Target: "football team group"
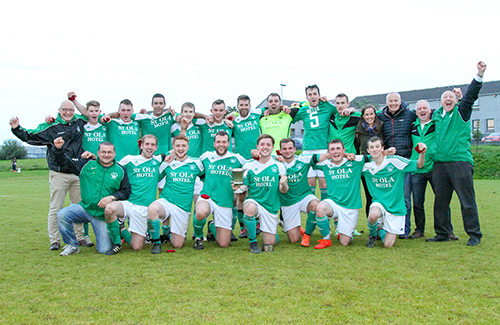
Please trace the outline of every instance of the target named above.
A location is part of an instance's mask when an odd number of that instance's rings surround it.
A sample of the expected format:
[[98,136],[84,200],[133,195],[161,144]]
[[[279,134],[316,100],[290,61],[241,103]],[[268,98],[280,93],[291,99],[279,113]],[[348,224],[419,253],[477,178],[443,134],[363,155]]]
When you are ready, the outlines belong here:
[[[329,248],[336,237],[341,245],[349,245],[356,234],[359,211],[362,207],[361,190],[362,185],[366,199],[365,209],[369,233],[366,247],[374,247],[379,239],[384,247],[392,247],[397,239],[425,238],[425,192],[428,182],[434,193],[434,236],[425,239],[429,242],[457,240],[451,222],[450,202],[454,191],[460,200],[464,228],[469,237],[466,245],[477,246],[481,238],[473,181],[473,160],[470,148],[472,107],[479,95],[486,64],[481,61],[477,64],[477,74],[463,95],[459,87],[445,92],[441,95],[441,107],[433,112],[427,100],[418,100],[415,111],[410,110],[397,93],[388,93],[384,109],[366,104],[360,112],[351,107],[347,96],[341,93],[331,102],[321,95],[317,85],[305,87],[306,101],[285,106],[276,92],[267,96],[267,108],[253,109],[247,95],[237,97],[237,112],[227,113],[225,102],[219,99],[212,104],[210,116],[199,113],[191,102],[182,103],[179,114],[167,106],[162,94],[153,95],[151,114],[143,108],[137,115],[130,100],[121,100],[118,112],[102,115],[99,102],[92,100],[83,106],[72,91],[61,104],[57,117],[49,117],[35,129],[22,128],[17,117],[9,119],[13,134],[29,144],[47,146],[50,193],[48,228],[51,250],[59,250],[61,238],[67,244],[59,255],[65,256],[80,252],[80,246],[94,246],[89,237],[89,222],[95,235],[97,251],[109,255],[118,254],[125,242],[134,250],[141,250],[146,242],[151,242],[153,254],[161,254],[162,244],[169,242],[175,248],[181,248],[186,241],[190,219],[193,226],[194,249],[203,250],[205,240],[217,242],[220,247],[228,247],[232,241],[248,239],[251,253],[272,252],[279,239],[278,224],[291,242],[309,248],[311,236],[317,227],[322,238],[313,248],[320,249]],[[296,143],[290,136],[290,125],[300,121],[304,124],[303,152],[296,156]],[[73,204],[63,208],[67,192]],[[415,231],[411,233],[412,197]],[[256,243],[259,233],[262,238],[262,247]],[[303,228],[301,212],[307,215]],[[239,237],[233,233],[238,222]],[[318,184],[320,199],[315,195]]]

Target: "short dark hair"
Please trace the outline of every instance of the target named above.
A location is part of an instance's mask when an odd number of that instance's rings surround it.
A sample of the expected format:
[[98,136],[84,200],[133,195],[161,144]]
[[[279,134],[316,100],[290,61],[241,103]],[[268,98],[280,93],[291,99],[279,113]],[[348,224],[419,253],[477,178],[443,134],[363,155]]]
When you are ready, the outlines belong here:
[[346,98],[347,102],[349,102],[348,96],[347,95],[343,93],[339,93],[335,98],[341,97],[342,98]]
[[282,145],[288,143],[293,143],[293,146],[296,147],[295,141],[291,138],[285,138],[281,140],[280,143],[280,148],[282,148]]
[[250,104],[250,97],[247,95],[241,94],[243,95],[238,96],[237,100],[237,104],[240,104],[238,103],[242,100],[248,100]]
[[315,84],[311,85],[310,85],[305,88],[305,92],[307,96],[307,91],[310,89],[316,89],[318,92],[319,95],[320,93],[319,87]]
[[178,140],[183,140],[188,142],[189,145],[189,138],[187,136],[180,134],[179,135],[175,136],[172,141],[172,145],[173,144]]
[[345,148],[344,143],[339,139],[335,139],[331,140],[328,144],[328,150],[331,144],[336,144],[340,143],[342,146],[342,148]]
[[87,101],[86,106],[87,110],[89,107],[90,106],[92,106],[100,108],[100,104],[99,102],[95,100],[92,100],[88,102]]
[[214,105],[218,105],[223,104],[225,108],[225,105],[226,107],[224,100],[220,99],[218,99],[214,101],[212,105],[212,109]]
[[98,151],[100,151],[102,146],[106,145],[107,146],[112,146],[114,152],[115,150],[115,146],[112,142],[108,141],[103,141],[105,142],[100,143],[98,147]]
[[267,134],[263,134],[259,136],[257,140],[257,146],[261,140],[266,139],[271,139],[273,146],[274,146],[275,141],[273,137],[271,135]]
[[274,92],[272,93],[271,93],[267,96],[266,100],[269,100],[269,97],[273,96],[277,96],[280,100],[281,102],[281,98],[279,94]]
[[132,102],[128,99],[125,99],[121,101],[120,104],[121,106],[122,104],[125,105],[133,107],[133,106]]
[[153,103],[155,98],[162,98],[165,104],[166,101],[164,95],[163,95],[159,93],[155,93],[157,94],[153,95],[152,99],[152,103]]
[[227,132],[220,130],[222,131],[219,131],[215,134],[214,139],[214,143],[216,138],[218,136],[227,136],[229,141],[230,138],[229,135]]
[[188,107],[193,108],[194,112],[195,110],[195,105],[193,103],[189,102],[186,102],[182,104],[181,108],[181,112],[182,112],[184,107]]
[[377,136],[374,136],[372,137],[367,141],[373,143],[379,141],[383,149],[384,145],[384,143],[382,139]]

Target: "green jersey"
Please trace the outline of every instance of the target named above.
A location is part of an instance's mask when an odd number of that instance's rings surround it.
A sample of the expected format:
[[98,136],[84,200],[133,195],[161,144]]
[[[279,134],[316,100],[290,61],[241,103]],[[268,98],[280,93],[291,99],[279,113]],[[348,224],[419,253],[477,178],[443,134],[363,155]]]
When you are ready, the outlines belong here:
[[361,112],[355,112],[348,116],[342,116],[337,112],[331,116],[330,123],[328,142],[334,139],[340,139],[343,143],[347,153],[357,153],[354,145],[356,129],[358,123],[361,118]]
[[111,121],[106,125],[108,130],[108,137],[109,141],[115,145],[116,157],[118,161],[127,155],[139,155],[139,148],[138,144],[139,136],[139,126],[138,122],[134,121],[128,122],[124,122],[120,119],[111,119]]
[[108,141],[107,127],[99,123],[95,125],[88,123],[84,125],[84,134],[82,144],[83,149],[97,155],[98,148],[101,142]]
[[[416,121],[415,121],[411,131],[412,141],[414,148],[412,149],[411,158],[413,160],[418,160],[420,154],[414,149],[416,145],[421,142],[426,144],[429,149],[434,141],[435,129],[434,121],[430,121],[422,125],[418,117]],[[427,173],[432,171],[434,163],[430,158],[426,156],[425,163],[422,169],[418,169],[417,173]]]
[[358,155],[353,161],[343,158],[342,162],[338,165],[329,160],[327,160],[317,164],[315,168],[323,171],[324,173],[328,192],[326,196],[340,206],[347,209],[358,209],[362,208],[360,185],[363,168],[365,161],[364,156]]
[[244,175],[244,185],[248,185],[248,192],[247,199],[253,199],[263,207],[271,214],[277,214],[280,208],[280,198],[279,185],[280,175],[286,175],[286,170],[283,164],[272,159],[271,158],[268,162],[264,163],[254,160],[249,161],[242,166],[245,170]]
[[280,146],[280,141],[285,138],[288,138],[290,134],[290,126],[292,122],[292,117],[288,114],[281,111],[280,113],[272,115],[267,116],[263,116],[260,120],[260,126],[262,134],[268,134],[272,136],[275,140],[274,147],[272,154],[275,155],[277,150],[279,150]]
[[259,124],[260,119],[262,114],[260,109],[251,109],[246,117],[239,115],[233,120],[234,127],[233,128],[233,133],[235,141],[235,148],[234,152],[239,154],[246,159],[252,159],[251,150],[256,149],[257,139],[260,135]]
[[165,176],[165,184],[164,189],[161,193],[160,197],[177,206],[181,209],[189,213],[191,212],[193,194],[196,178],[203,173],[204,168],[200,161],[187,158],[186,160],[182,161],[173,160],[171,163],[163,162],[160,167],[161,172],[160,177],[162,180]]
[[131,194],[128,201],[134,204],[148,207],[152,202],[156,200],[157,188],[157,184],[159,180],[159,167],[161,163],[161,156],[155,156],[149,159],[146,158],[141,155],[127,155],[117,163],[123,166],[127,173],[131,187]]
[[317,107],[304,106],[299,109],[293,120],[294,123],[300,120],[303,120],[304,134],[304,141],[303,146],[304,150],[316,150],[327,149],[328,139],[328,135],[330,124],[330,117],[338,112],[335,106],[329,102],[324,102],[320,101]]
[[171,128],[174,122],[174,118],[171,113],[167,112],[158,117],[153,114],[133,114],[132,119],[138,122],[140,126],[143,136],[147,134],[151,134],[156,136],[158,140],[158,147],[155,154],[166,154],[170,151],[171,147]]
[[218,205],[222,207],[233,208],[233,203],[234,195],[231,184],[232,177],[231,170],[233,168],[240,168],[245,161],[243,157],[238,154],[227,152],[223,156],[219,156],[215,151],[210,152],[205,152],[199,159],[202,163],[205,170],[205,181],[201,195],[208,195]]
[[316,165],[313,161],[313,155],[301,155],[299,156],[295,156],[294,160],[289,163],[285,162],[283,163],[286,169],[288,186],[290,187],[286,194],[280,193],[280,198],[281,206],[290,206],[299,202],[308,195],[312,193],[309,185],[307,176],[310,167]]
[[397,216],[405,216],[407,212],[404,197],[404,184],[405,174],[409,172],[417,172],[417,161],[411,160],[398,156],[387,156],[379,167],[374,161],[366,163],[363,168],[363,174],[365,177],[368,189],[373,198],[373,202],[378,202],[390,213]]
[[[191,123],[187,126],[186,135],[189,140],[189,148],[187,153],[189,157],[197,158],[201,156],[202,152],[202,137],[200,127]],[[179,135],[181,130],[180,124],[176,123],[172,127],[172,137]]]
[[[202,153],[210,152],[215,150],[214,143],[215,136],[219,131],[223,131],[228,133],[230,140],[232,136],[232,129],[230,128],[223,122],[219,124],[214,123],[213,125],[209,125],[204,119],[198,119],[195,123],[200,128],[202,136]],[[233,152],[231,141],[228,150],[229,152]]]

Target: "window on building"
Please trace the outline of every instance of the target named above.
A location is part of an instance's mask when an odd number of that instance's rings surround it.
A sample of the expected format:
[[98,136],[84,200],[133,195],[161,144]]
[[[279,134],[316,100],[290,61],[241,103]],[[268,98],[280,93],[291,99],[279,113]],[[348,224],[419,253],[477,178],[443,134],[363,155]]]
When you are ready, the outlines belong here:
[[480,119],[474,119],[476,120],[472,120],[472,127],[473,131],[479,131],[480,129]]
[[295,135],[295,129],[290,129],[290,137],[294,137]]
[[474,103],[472,109],[475,110],[479,110],[479,99],[477,99]]
[[495,120],[493,119],[487,119],[486,122],[486,132],[494,132],[495,130]]
[[304,130],[302,127],[301,132],[301,136],[305,135],[304,134]]

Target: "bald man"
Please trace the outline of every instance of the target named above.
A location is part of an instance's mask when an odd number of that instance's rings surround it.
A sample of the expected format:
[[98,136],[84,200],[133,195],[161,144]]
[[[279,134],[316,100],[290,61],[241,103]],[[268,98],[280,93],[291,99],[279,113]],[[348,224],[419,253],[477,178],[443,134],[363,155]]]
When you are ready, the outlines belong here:
[[[73,103],[68,100],[64,100],[61,104],[58,110],[58,115],[54,123],[42,123],[35,129],[26,129],[21,127],[17,116],[10,119],[10,124],[12,129],[12,133],[21,140],[32,145],[47,146],[47,161],[49,170],[50,202],[50,206],[48,216],[48,232],[51,245],[50,250],[60,250],[61,236],[59,232],[56,216],[58,211],[63,208],[65,197],[69,191],[71,203],[75,204],[81,202],[79,177],[66,167],[58,165],[55,159],[55,154],[54,139],[61,137],[64,139],[63,151],[66,156],[70,158],[75,158],[80,157],[83,152],[82,144],[84,125],[88,122],[78,115],[75,116]],[[80,244],[84,246],[92,246],[92,242],[86,242],[83,237],[83,225],[75,225],[75,233]]]

